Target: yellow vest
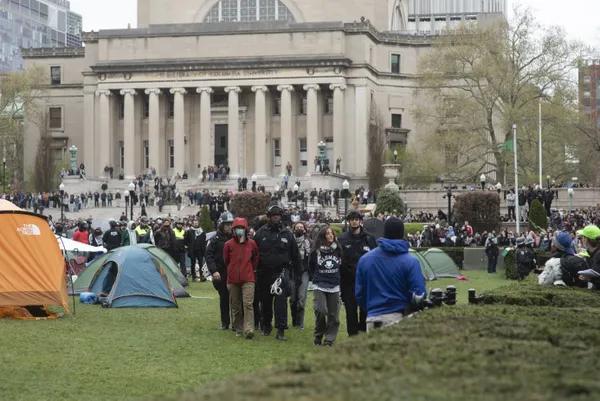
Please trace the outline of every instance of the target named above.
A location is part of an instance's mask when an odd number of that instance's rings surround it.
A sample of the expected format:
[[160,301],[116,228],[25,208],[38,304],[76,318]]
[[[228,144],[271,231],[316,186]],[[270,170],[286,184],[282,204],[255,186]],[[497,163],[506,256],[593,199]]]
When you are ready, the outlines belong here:
[[185,230],[178,230],[176,227],[174,230],[175,235],[177,239],[184,239]]
[[137,234],[140,236],[140,237],[146,235],[148,231],[148,229],[142,229],[141,226],[136,227],[136,229]]

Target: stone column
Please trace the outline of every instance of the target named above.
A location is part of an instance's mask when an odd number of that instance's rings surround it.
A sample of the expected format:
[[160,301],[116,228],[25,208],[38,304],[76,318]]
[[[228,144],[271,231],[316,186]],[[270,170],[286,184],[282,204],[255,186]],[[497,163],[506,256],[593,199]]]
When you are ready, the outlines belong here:
[[[353,151],[354,156],[353,165],[356,173],[361,176],[366,176],[367,166],[368,152],[361,149],[367,149],[368,143],[368,134],[370,107],[370,90],[365,86],[355,87],[355,143]],[[345,164],[344,160],[342,162],[342,168]],[[349,150],[348,154],[351,154],[350,149]]]
[[184,95],[188,92],[183,88],[170,88],[170,93],[174,95],[174,117],[173,121],[174,141],[174,153],[175,163],[174,174],[178,174],[183,175],[185,168],[185,141],[184,120],[185,122],[184,113]]
[[109,177],[108,173],[104,171],[105,167],[110,165],[112,161],[111,159],[112,149],[111,150],[112,142],[112,123],[111,118],[109,97],[111,94],[110,90],[99,90],[95,92],[96,96],[100,96],[100,149],[98,149],[99,157],[98,159],[100,163],[99,169],[101,178],[106,179]]
[[263,179],[267,177],[266,170],[267,172],[266,161],[266,150],[267,146],[266,141],[266,126],[267,128],[266,119],[267,119],[266,112],[266,101],[265,94],[269,89],[265,86],[253,86],[251,91],[255,92],[255,151],[254,172],[258,178],[262,178]]
[[148,118],[149,148],[149,165],[155,169],[158,177],[164,172],[160,170],[160,161],[161,157],[160,152],[160,131],[159,122],[160,118],[159,107],[159,96],[161,93],[161,89],[146,89],[145,94],[149,96],[149,114]]
[[136,164],[135,155],[135,120],[134,97],[138,93],[133,89],[124,89],[119,92],[124,98],[124,149],[125,153],[124,160],[124,171],[125,179],[130,180],[135,179],[135,168]]
[[[330,160],[329,166],[332,172],[335,172],[336,161],[342,156],[341,172],[345,170],[345,166],[351,161],[346,157],[346,153],[344,150],[344,92],[343,92],[346,88],[346,84],[333,84],[329,86],[333,93],[333,153],[333,160]],[[366,147],[361,149],[366,153],[368,153]]]
[[318,118],[319,114],[318,109],[317,93],[320,89],[319,84],[311,84],[307,85],[304,85],[303,89],[307,92],[307,155],[307,176],[310,176],[314,169],[314,158],[319,155],[317,146],[319,141],[318,122]]
[[214,156],[214,150],[211,145],[211,94],[213,93],[213,89],[209,87],[200,87],[195,90],[201,95],[200,108],[200,139],[199,150],[201,169],[200,167],[200,172],[206,167],[212,164],[213,154]]
[[[291,162],[293,158],[292,116],[292,103],[291,94],[294,90],[293,85],[280,85],[276,88],[281,92],[281,132],[280,137],[281,145],[281,175],[286,175],[287,173],[286,167],[288,162]],[[297,172],[298,166],[293,166],[293,172]]]
[[239,125],[239,94],[241,91],[241,87],[225,87],[225,92],[229,94],[228,101],[228,163],[230,170],[230,178],[235,179],[239,178],[239,163],[240,157],[239,150],[240,150],[239,143],[240,136]]
[[85,166],[85,172],[88,177],[96,177],[98,172],[98,168],[96,164],[98,149],[95,147],[97,135],[95,131],[95,124],[96,120],[95,113],[95,93],[84,91],[84,143],[83,162]]

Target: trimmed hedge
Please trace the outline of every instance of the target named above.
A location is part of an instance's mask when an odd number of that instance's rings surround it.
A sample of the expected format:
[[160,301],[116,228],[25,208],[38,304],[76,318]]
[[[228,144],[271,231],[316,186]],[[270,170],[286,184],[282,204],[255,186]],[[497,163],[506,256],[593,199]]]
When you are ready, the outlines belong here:
[[581,307],[600,308],[600,292],[571,287],[557,286],[543,286],[538,284],[535,278],[530,276],[524,283],[514,283],[486,292],[484,298],[486,304],[495,304],[525,306],[543,306],[565,308]]
[[424,224],[422,223],[405,223],[404,228],[405,226],[405,235],[413,234],[418,232],[422,233],[424,229]]
[[[518,280],[518,274],[516,266],[516,253],[514,249],[513,249],[508,252],[504,258],[504,267],[506,271],[506,275],[507,279],[512,280]],[[538,265],[542,267],[552,254],[549,252],[542,251],[537,248],[534,249],[537,255]]]
[[597,368],[600,364],[600,322],[597,318],[600,304],[599,294],[588,291],[526,285],[520,283],[496,291],[497,305],[443,307],[421,313],[394,326],[356,337],[332,348],[316,347],[306,354],[248,374],[227,378],[200,389],[169,398],[176,401],[216,400],[244,401],[283,400],[329,400],[360,401],[367,400],[390,401],[400,400],[463,401],[478,400],[501,401],[512,399],[561,401],[571,399],[582,401],[597,400],[600,389],[600,382],[597,378]]

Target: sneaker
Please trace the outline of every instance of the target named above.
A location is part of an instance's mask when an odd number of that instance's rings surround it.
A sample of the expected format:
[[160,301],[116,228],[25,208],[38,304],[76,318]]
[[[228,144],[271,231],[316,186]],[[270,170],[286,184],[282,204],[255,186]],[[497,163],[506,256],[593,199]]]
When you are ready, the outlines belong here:
[[332,347],[333,345],[333,343],[329,341],[325,341],[324,346],[328,347]]
[[229,327],[227,326],[222,325],[220,328],[221,331],[224,331],[229,329]]
[[321,346],[322,344],[322,340],[319,338],[315,338],[314,341],[314,345],[317,346]]
[[254,332],[252,331],[246,331],[245,336],[245,337],[247,340],[251,340],[254,336]]
[[302,324],[296,327],[300,330],[304,330],[304,325]]
[[284,330],[282,329],[278,329],[277,332],[276,339],[280,341],[287,341],[286,337],[285,339]]

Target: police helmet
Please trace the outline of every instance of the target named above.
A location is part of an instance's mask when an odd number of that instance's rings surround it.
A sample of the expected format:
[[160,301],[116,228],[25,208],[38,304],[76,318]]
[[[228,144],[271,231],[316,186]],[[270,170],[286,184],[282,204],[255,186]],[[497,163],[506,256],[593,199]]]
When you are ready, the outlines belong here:
[[222,224],[229,223],[233,223],[234,219],[234,216],[229,212],[225,212],[221,214],[218,221],[218,225],[220,228]]
[[527,245],[533,244],[534,242],[534,240],[532,236],[531,235],[526,238],[525,243]]
[[268,210],[267,211],[267,217],[271,217],[277,215],[282,215],[283,211],[283,210],[276,202],[272,202],[269,206]]
[[348,221],[352,219],[358,219],[362,220],[363,218],[363,216],[361,212],[357,210],[352,210],[348,212],[346,216],[346,220]]
[[517,246],[521,246],[525,245],[526,241],[526,239],[522,237],[518,238],[517,238],[516,242]]
[[118,225],[118,223],[114,220],[110,220],[109,224],[111,228],[116,228]]

